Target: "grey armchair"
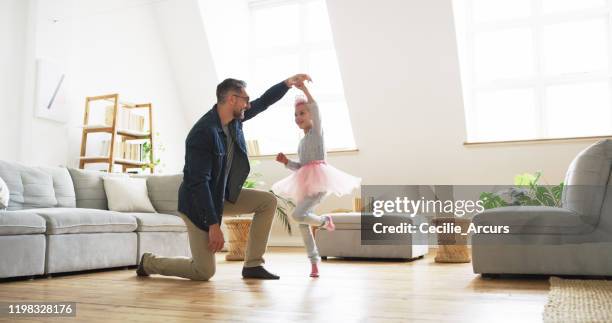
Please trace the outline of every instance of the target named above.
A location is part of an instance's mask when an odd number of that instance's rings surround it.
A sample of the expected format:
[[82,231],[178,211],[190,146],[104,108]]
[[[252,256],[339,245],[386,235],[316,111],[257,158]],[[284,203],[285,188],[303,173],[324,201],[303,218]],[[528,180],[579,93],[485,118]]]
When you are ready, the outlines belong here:
[[475,273],[486,274],[531,274],[554,275],[612,276],[612,181],[610,181],[612,165],[612,140],[603,140],[590,146],[577,155],[571,164],[565,178],[565,186],[562,196],[562,204],[561,208],[538,206],[514,206],[487,210],[475,216],[473,222],[477,225],[507,225],[510,229],[509,234],[475,234],[472,238],[473,269]]

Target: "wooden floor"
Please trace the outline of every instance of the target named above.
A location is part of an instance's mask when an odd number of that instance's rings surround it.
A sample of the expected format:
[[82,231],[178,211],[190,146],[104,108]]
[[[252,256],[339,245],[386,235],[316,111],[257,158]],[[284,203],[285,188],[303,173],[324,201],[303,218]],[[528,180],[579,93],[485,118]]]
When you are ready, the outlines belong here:
[[[240,275],[242,264],[238,262],[225,262],[223,255],[219,255],[217,273],[210,282],[194,282],[182,279],[157,276],[148,278],[137,277],[134,270],[118,270],[21,281],[0,283],[0,302],[31,301],[77,301],[77,320],[87,322],[176,322],[243,321],[272,322],[322,321],[331,322],[369,322],[373,321],[402,322],[540,322],[549,287],[548,281],[544,278],[484,279],[472,273],[471,264],[434,264],[432,253],[423,259],[409,262],[364,261],[331,259],[321,264],[322,275],[319,279],[308,278],[309,266],[304,252],[298,248],[271,248],[267,254],[267,267],[282,276],[280,281],[265,281],[243,280]],[[64,318],[48,321],[76,321]]]

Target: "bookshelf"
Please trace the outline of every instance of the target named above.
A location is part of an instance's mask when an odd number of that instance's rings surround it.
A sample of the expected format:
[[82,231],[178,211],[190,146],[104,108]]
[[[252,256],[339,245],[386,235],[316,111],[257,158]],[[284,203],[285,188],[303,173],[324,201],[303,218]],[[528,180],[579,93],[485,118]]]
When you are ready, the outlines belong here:
[[[154,155],[152,111],[152,103],[136,104],[120,101],[118,93],[98,96],[86,97],[79,166],[83,170],[88,163],[104,163],[108,164],[107,172],[112,172],[115,165],[120,165],[123,173],[134,168],[149,168],[151,173],[154,173]],[[110,140],[103,142],[100,155],[87,155],[87,143],[90,134],[105,133],[110,134]],[[90,115],[93,107],[92,103],[103,101],[109,104],[105,106],[105,119],[104,124],[90,124]],[[148,142],[151,148],[147,157],[144,153],[143,144],[132,144],[136,142]],[[141,116],[130,112],[138,109],[145,110],[147,116]],[[145,124],[148,119],[148,125]]]

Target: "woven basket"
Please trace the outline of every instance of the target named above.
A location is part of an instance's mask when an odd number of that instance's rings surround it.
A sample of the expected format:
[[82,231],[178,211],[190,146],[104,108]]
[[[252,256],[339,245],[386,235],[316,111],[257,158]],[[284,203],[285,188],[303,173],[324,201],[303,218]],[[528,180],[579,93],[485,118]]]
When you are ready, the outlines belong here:
[[[465,235],[450,233],[438,233],[438,250],[435,258],[435,262],[444,263],[467,263],[471,261],[471,254],[467,244],[467,236]],[[461,232],[467,232],[471,221],[471,219],[451,217],[444,217],[440,218],[436,218],[432,219],[432,224],[436,226],[442,226],[445,224],[450,224],[461,227]]]
[[252,218],[244,217],[240,217],[238,218],[234,218],[224,219],[224,223],[228,230],[229,235],[228,240],[228,252],[225,258],[228,261],[241,261],[245,259],[245,257],[250,228],[252,222]]

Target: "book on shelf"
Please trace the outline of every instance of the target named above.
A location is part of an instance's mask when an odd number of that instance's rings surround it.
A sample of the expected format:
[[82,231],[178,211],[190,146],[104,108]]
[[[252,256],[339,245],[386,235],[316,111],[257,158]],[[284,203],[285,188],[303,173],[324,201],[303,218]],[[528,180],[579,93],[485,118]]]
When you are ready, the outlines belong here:
[[105,120],[104,124],[110,127],[113,125],[113,116],[114,106],[107,106],[105,109]]
[[248,156],[258,156],[260,155],[260,151],[258,141],[256,140],[247,140],[247,150]]
[[[121,159],[135,161],[145,161],[144,149],[144,145],[141,143],[136,143],[124,142],[116,141],[114,148],[114,155],[115,159]],[[110,156],[110,140],[106,139],[101,141],[100,156]]]
[[[132,130],[140,132],[145,132],[145,126],[146,118],[142,115],[133,112],[128,109],[119,108],[117,119],[117,128],[124,130]],[[105,125],[112,126],[113,122],[113,118],[114,106],[107,106],[105,112]]]

